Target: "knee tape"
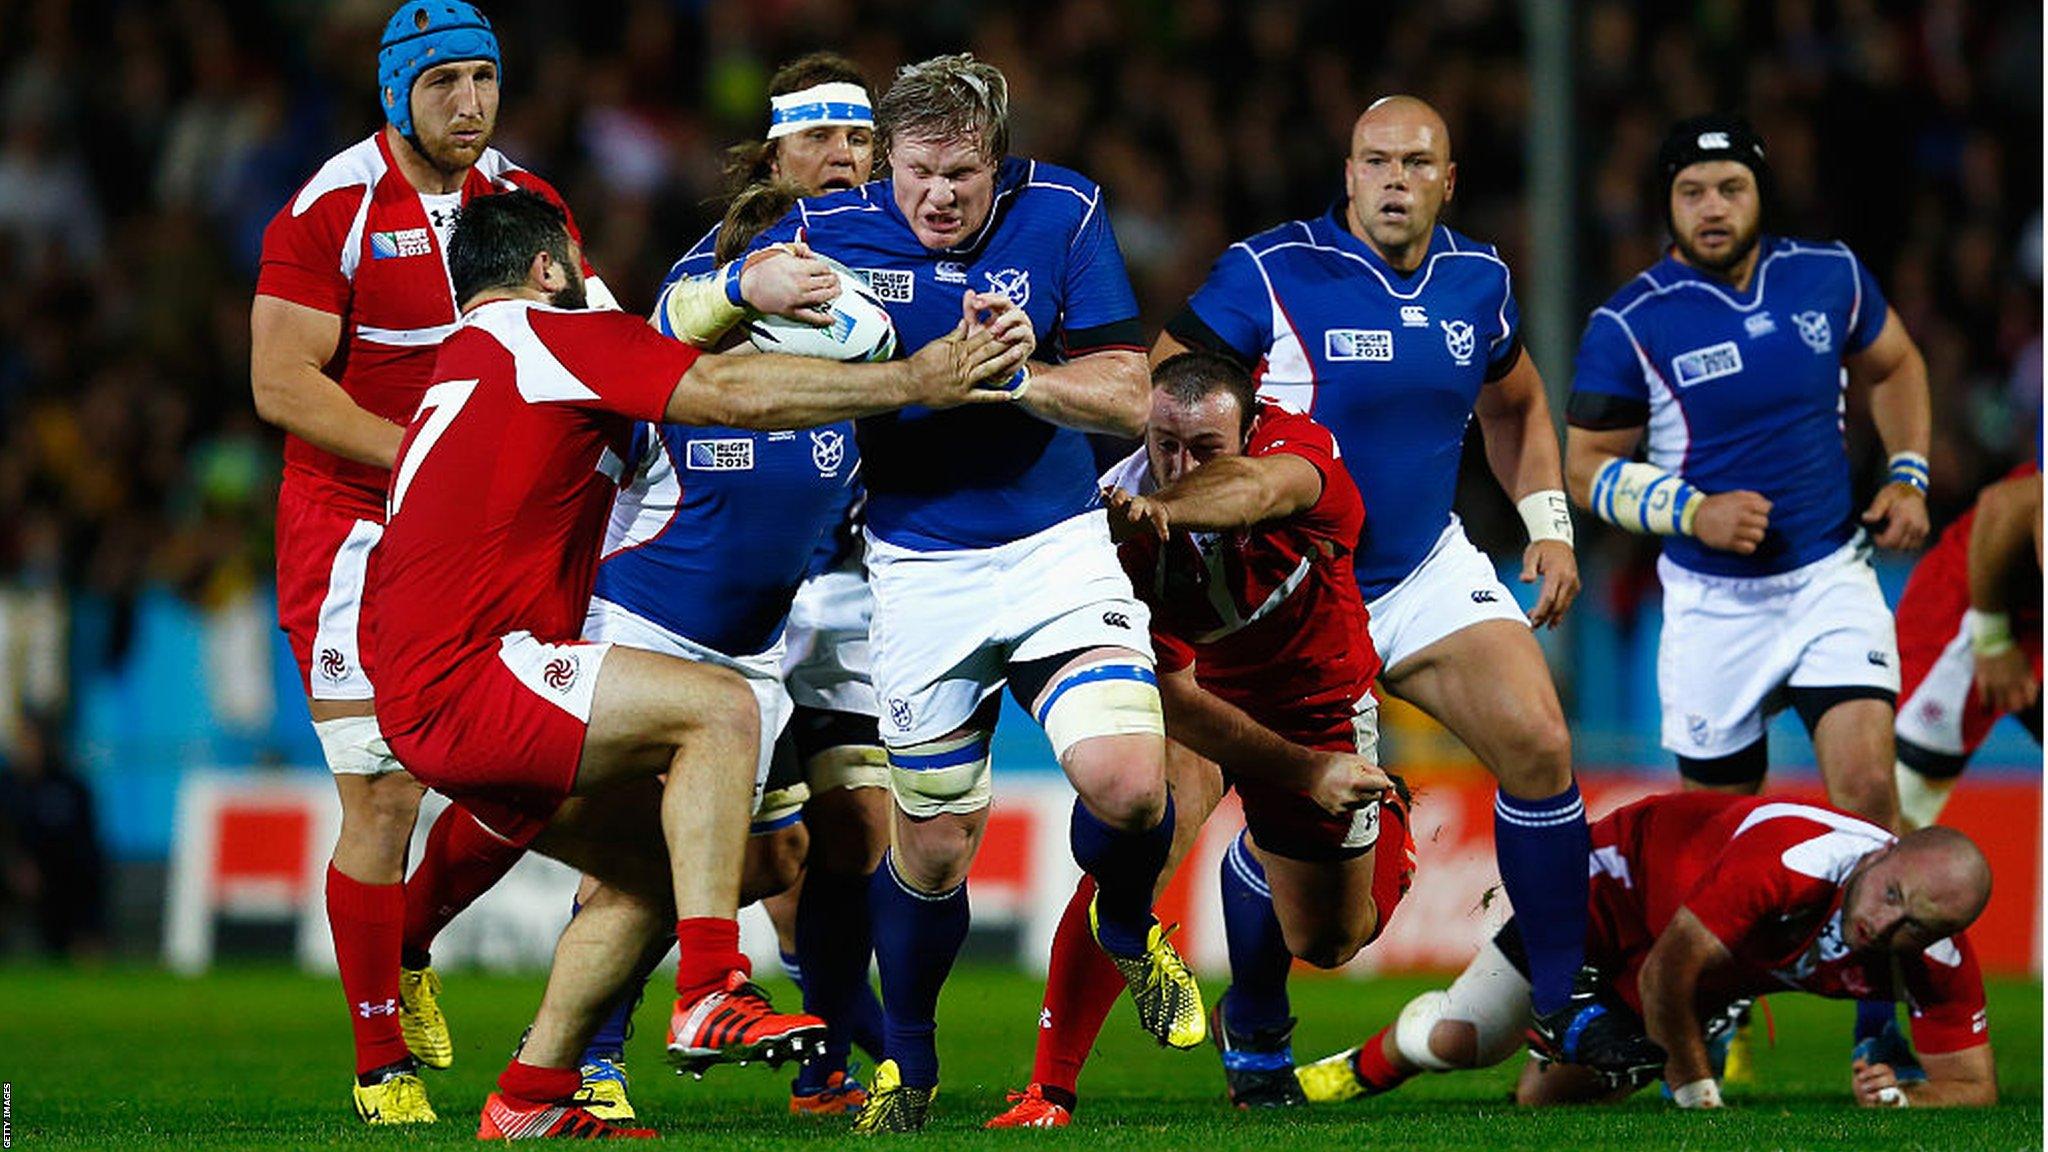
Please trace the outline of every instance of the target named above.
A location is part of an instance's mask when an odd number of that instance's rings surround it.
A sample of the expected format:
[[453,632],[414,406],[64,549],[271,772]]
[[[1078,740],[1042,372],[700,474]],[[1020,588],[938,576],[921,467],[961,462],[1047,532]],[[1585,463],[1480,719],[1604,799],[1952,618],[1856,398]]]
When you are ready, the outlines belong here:
[[797,822],[801,817],[802,808],[809,798],[810,790],[806,783],[798,782],[785,787],[766,790],[758,802],[750,822],[750,835],[765,835],[779,830]]
[[989,732],[978,731],[899,749],[890,749],[887,754],[891,788],[899,808],[913,817],[931,817],[941,813],[970,814],[989,806],[992,796],[989,766]]
[[1058,758],[1078,742],[1095,737],[1132,734],[1164,735],[1163,715],[1153,667],[1133,660],[1118,658],[1095,663],[1068,672],[1051,686],[1035,715]]
[[1529,983],[1490,940],[1447,990],[1424,993],[1405,1006],[1395,1025],[1395,1041],[1404,1057],[1430,1071],[1453,1071],[1463,1067],[1440,1058],[1428,1043],[1437,1023],[1448,1020],[1470,1024],[1476,1032],[1475,1067],[1487,1067],[1506,1059],[1519,1046],[1529,1011]]
[[881,747],[870,745],[841,745],[822,750],[810,758],[806,765],[806,774],[813,792],[820,793],[836,788],[886,788],[890,786],[890,763],[888,755]]
[[1436,1055],[1428,1042],[1436,1024],[1446,1018],[1451,996],[1443,990],[1432,990],[1421,994],[1407,1004],[1397,1018],[1394,1038],[1400,1053],[1412,1063],[1432,1072],[1456,1071],[1456,1066]]
[[376,776],[404,770],[382,736],[374,716],[353,716],[314,722],[314,727],[330,771],[338,775]]

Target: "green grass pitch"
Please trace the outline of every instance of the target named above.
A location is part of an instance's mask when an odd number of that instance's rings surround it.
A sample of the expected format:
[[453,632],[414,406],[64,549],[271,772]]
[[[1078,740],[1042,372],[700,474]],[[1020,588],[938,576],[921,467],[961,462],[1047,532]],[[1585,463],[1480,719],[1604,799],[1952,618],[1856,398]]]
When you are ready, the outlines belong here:
[[[1520,1113],[1505,1102],[1514,1068],[1420,1079],[1388,1098],[1283,1114],[1235,1114],[1221,1104],[1221,1076],[1213,1050],[1174,1054],[1152,1047],[1121,1004],[1082,1080],[1083,1109],[1065,1132],[980,1133],[976,1128],[1028,1079],[1039,988],[1030,977],[970,967],[955,974],[940,1009],[944,1083],[922,1146],[1001,1148],[1423,1150],[1442,1149],[1778,1149],[1957,1150],[2042,1147],[2041,987],[2036,982],[2001,982],[1990,990],[2003,1100],[1996,1109],[1972,1112],[1858,1110],[1848,1102],[1846,1056],[1851,1006],[1791,995],[1772,998],[1776,1047],[1757,1030],[1759,1082],[1731,1089],[1732,1110],[1715,1116],[1679,1115],[1649,1090],[1622,1107]],[[410,1148],[473,1146],[478,1107],[539,997],[540,978],[450,973],[445,998],[459,1049],[454,1069],[427,1075],[442,1121],[430,1129],[368,1130],[356,1123],[348,1104],[348,1042],[337,983],[278,968],[236,968],[191,981],[142,968],[72,969],[0,968],[0,1078],[10,1083],[13,1145],[21,1149]],[[674,1146],[726,1150],[851,1146],[844,1124],[786,1115],[787,1076],[755,1068],[717,1068],[700,1083],[677,1077],[660,1062],[661,997],[651,994],[630,1049],[635,1104]],[[1305,1060],[1353,1043],[1390,1017],[1423,981],[1302,979],[1296,981],[1297,1054]],[[792,989],[775,980],[777,998],[791,1004]]]

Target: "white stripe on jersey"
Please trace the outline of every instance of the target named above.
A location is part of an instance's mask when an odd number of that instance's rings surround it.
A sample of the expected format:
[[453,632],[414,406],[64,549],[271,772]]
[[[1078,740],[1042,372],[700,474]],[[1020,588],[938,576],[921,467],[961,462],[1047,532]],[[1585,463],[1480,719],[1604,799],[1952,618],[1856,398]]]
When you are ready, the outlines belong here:
[[1771,264],[1785,256],[1808,255],[1837,257],[1849,264],[1854,296],[1849,325],[1852,332],[1860,315],[1861,296],[1860,279],[1855,276],[1853,255],[1844,243],[1839,241],[1828,247],[1814,247],[1783,239],[1782,246],[1760,261],[1753,275],[1752,301],[1745,305],[1728,295],[1720,286],[1701,279],[1686,279],[1667,285],[1656,280],[1649,269],[1641,273],[1638,278],[1650,284],[1653,289],[1621,309],[1624,314],[1651,298],[1686,289],[1702,291],[1717,297],[1736,312],[1752,312],[1765,303],[1767,274]]
[[514,381],[521,396],[528,403],[594,400],[599,396],[562,365],[531,328],[530,317],[534,311],[559,312],[569,311],[522,300],[508,300],[473,309],[457,326],[473,326],[489,334],[511,353],[515,361]]
[[453,322],[446,324],[414,329],[387,329],[359,323],[355,333],[365,341],[382,345],[407,347],[436,346],[455,332],[460,324]]

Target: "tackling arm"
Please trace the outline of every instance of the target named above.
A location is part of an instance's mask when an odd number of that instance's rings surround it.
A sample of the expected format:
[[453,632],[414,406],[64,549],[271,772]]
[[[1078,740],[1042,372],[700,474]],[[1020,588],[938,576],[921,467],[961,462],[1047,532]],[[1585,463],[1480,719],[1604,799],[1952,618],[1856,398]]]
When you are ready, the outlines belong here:
[[1160,692],[1168,735],[1194,752],[1215,762],[1236,778],[1257,780],[1282,789],[1307,795],[1326,810],[1344,813],[1374,800],[1393,785],[1382,770],[1358,754],[1310,750],[1283,738],[1239,708],[1198,685],[1193,665],[1159,675]]
[[1679,1096],[1680,1106],[1719,1106],[1718,1090],[1693,1088],[1702,1080],[1712,1085],[1713,1073],[1694,997],[1703,974],[1733,963],[1727,948],[1689,910],[1681,907],[1649,952],[1641,971],[1638,986],[1647,1033],[1667,1054],[1665,1080]]
[[251,307],[251,388],[258,417],[320,448],[356,462],[387,469],[394,465],[404,428],[362,408],[323,369],[340,346],[342,317],[273,296],[257,295]]
[[1171,530],[1226,531],[1291,516],[1313,507],[1323,492],[1323,474],[1303,457],[1284,452],[1262,457],[1228,456],[1215,458],[1150,496],[1133,497],[1122,504],[1130,522],[1150,520],[1157,535],[1163,540]]

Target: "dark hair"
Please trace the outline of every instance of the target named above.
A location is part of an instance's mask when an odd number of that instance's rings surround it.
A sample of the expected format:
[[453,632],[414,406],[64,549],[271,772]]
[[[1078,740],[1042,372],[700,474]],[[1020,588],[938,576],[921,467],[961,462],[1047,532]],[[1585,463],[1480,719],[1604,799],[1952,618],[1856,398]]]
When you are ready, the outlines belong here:
[[1256,388],[1245,368],[1236,361],[1215,352],[1189,351],[1170,357],[1153,370],[1153,387],[1164,390],[1180,405],[1191,406],[1218,392],[1227,392],[1235,398],[1239,408],[1240,434],[1248,432],[1257,410]]
[[742,255],[760,234],[785,216],[804,194],[798,186],[788,181],[770,181],[750,186],[740,192],[729,205],[719,226],[715,243],[714,260],[722,265]]
[[[866,77],[852,61],[836,53],[820,51],[808,54],[786,64],[771,77],[767,91],[769,97],[785,95],[824,83],[852,83],[867,91],[872,102],[874,93]],[[736,197],[747,188],[770,179],[778,142],[763,139],[743,142],[727,150],[722,183],[726,197]]]
[[567,268],[570,264],[569,237],[564,211],[536,192],[521,190],[473,198],[460,212],[447,248],[449,271],[458,303],[464,303],[486,290],[524,286],[534,254],[544,251]]

